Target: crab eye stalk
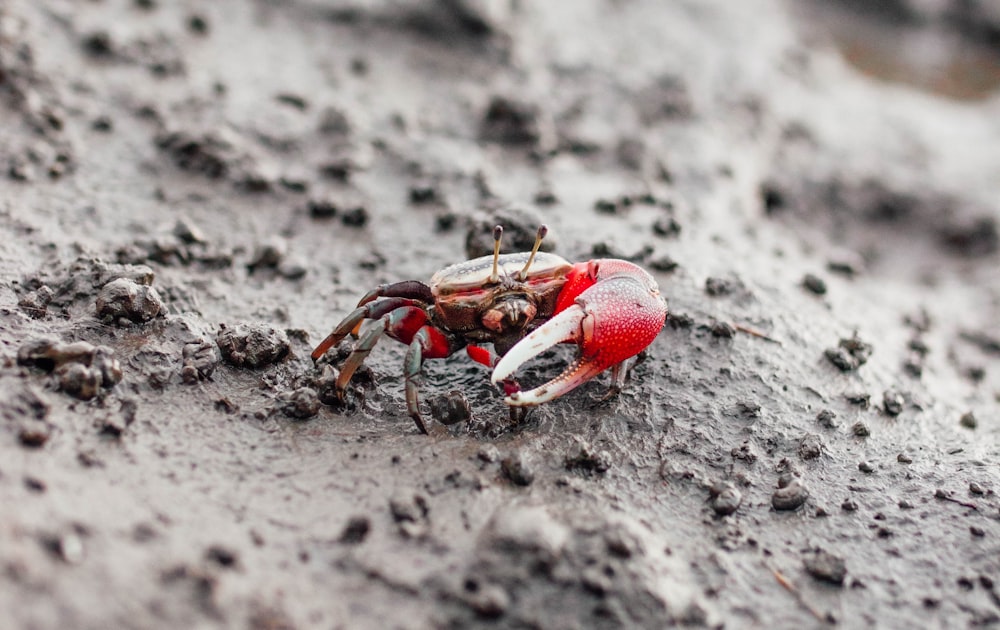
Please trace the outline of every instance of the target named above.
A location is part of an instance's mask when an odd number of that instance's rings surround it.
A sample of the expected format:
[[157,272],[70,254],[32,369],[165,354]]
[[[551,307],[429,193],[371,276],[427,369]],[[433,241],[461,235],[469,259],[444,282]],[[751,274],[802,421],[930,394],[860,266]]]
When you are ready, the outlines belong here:
[[548,230],[547,225],[543,224],[539,226],[533,246],[528,259],[525,265],[517,276],[518,280],[523,282],[527,278],[528,270],[533,262],[536,255],[540,248],[542,241],[547,234]]
[[498,262],[500,251],[501,242],[503,230],[502,226],[498,225],[493,229],[494,247],[492,270],[489,280],[490,283],[496,283],[499,281]]

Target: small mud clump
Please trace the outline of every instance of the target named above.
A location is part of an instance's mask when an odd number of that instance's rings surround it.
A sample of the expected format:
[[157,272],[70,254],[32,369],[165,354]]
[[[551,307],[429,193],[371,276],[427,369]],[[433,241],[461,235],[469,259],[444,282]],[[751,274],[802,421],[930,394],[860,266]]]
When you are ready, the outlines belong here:
[[13,422],[17,427],[17,437],[21,445],[30,448],[41,448],[51,436],[53,427],[47,418],[50,410],[49,404],[44,400],[30,387],[25,386],[5,401],[0,404],[0,415],[5,420]]
[[119,278],[106,284],[99,292],[96,301],[96,308],[97,316],[103,321],[121,326],[137,323],[148,322],[164,313],[164,305],[155,289],[151,286],[139,284],[127,278]]
[[513,483],[520,486],[528,486],[534,481],[535,475],[524,454],[519,451],[517,451],[504,458],[501,463],[501,469],[504,475]]
[[715,277],[708,277],[705,283],[705,292],[710,296],[716,297],[729,295],[736,290],[736,283],[730,279]]
[[354,545],[362,543],[367,537],[371,528],[371,523],[369,518],[365,516],[355,516],[350,518],[342,531],[339,541],[343,544]]
[[595,450],[588,444],[581,441],[571,448],[564,461],[564,466],[568,470],[588,475],[603,474],[611,467],[611,455],[605,450]]
[[818,580],[839,586],[842,586],[847,574],[847,570],[845,562],[843,558],[832,554],[822,550],[817,550],[804,558],[804,565],[807,572],[812,576]]
[[841,339],[836,348],[829,348],[824,352],[827,359],[842,371],[847,372],[856,370],[867,362],[873,351],[873,346],[863,341],[855,335],[850,338]]
[[742,502],[742,493],[733,485],[729,483],[722,483],[720,484],[713,484],[710,490],[710,504],[714,512],[719,516],[726,516],[735,513],[739,508]]
[[53,373],[57,376],[61,390],[81,400],[91,400],[104,388],[109,389],[122,380],[122,372],[120,364],[114,357],[111,349],[105,346],[94,346],[86,342],[77,342],[66,344],[50,339],[43,338],[31,341],[21,347],[18,353],[18,364],[37,368]]
[[798,478],[794,478],[786,482],[784,479],[779,482],[779,487],[772,495],[772,506],[775,510],[782,511],[790,511],[795,510],[804,505],[809,496],[809,492],[805,485]]
[[799,446],[798,453],[800,458],[804,460],[810,460],[818,458],[821,455],[823,446],[821,438],[815,434],[808,434],[801,439]]
[[467,421],[472,417],[471,407],[463,394],[459,390],[454,390],[445,395],[439,396],[433,399],[430,404],[431,414],[434,419],[444,425],[452,425]]
[[314,389],[307,387],[303,387],[282,395],[279,400],[279,404],[281,409],[284,414],[292,418],[300,420],[305,420],[313,417],[318,413],[320,402],[318,398],[317,393]]
[[[493,232],[495,226],[500,225],[503,229],[501,244],[501,254],[530,251],[534,243],[539,227],[543,222],[539,214],[518,206],[510,206],[496,211],[490,215],[481,217],[470,224],[466,235],[465,248],[466,254],[469,259],[492,254],[494,245]],[[555,252],[558,248],[557,238],[551,234],[547,234],[539,250],[547,252]]]
[[806,274],[802,281],[802,286],[807,290],[816,295],[825,295],[827,292],[827,283],[821,278],[813,274]]
[[537,143],[541,136],[538,108],[534,105],[504,97],[497,96],[492,99],[483,118],[481,128],[481,136],[484,140],[513,145]]
[[963,414],[960,418],[959,422],[962,427],[969,429],[977,429],[978,423],[976,416],[971,411]]
[[182,351],[183,363],[181,371],[182,380],[186,383],[192,383],[210,378],[214,372],[220,360],[218,351],[215,344],[206,339],[185,344]]
[[22,296],[18,301],[18,306],[26,312],[31,317],[35,319],[43,319],[47,314],[48,305],[52,300],[54,293],[48,286],[43,285],[38,288]]
[[883,409],[886,414],[894,417],[900,415],[903,411],[905,400],[902,394],[893,390],[887,390],[883,395]]
[[286,356],[291,348],[286,332],[264,324],[240,324],[233,327],[222,325],[216,341],[224,361],[236,367],[257,368],[277,362]]

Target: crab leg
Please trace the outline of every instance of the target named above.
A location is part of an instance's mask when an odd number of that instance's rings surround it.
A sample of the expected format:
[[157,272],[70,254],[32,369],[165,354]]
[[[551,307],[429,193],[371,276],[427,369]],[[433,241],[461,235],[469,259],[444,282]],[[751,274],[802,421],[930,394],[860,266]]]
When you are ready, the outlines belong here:
[[449,356],[455,349],[456,343],[454,339],[450,339],[439,330],[430,326],[423,326],[413,337],[404,359],[405,394],[408,413],[414,421],[419,431],[424,434],[428,433],[419,410],[419,389],[423,360],[429,358],[443,358]]
[[337,345],[349,334],[354,330],[355,333],[365,319],[378,319],[400,307],[419,306],[421,302],[414,299],[399,297],[394,297],[371,303],[367,303],[357,308],[346,317],[341,322],[312,352],[311,356],[314,361],[318,360],[331,348]]
[[[380,318],[378,323],[369,327],[355,345],[354,349],[342,365],[336,384],[338,396],[342,399],[352,376],[365,360],[384,333],[405,343],[410,343],[415,335],[427,321],[426,311],[417,306],[397,305],[410,300],[385,300],[376,304],[380,307],[371,311]],[[326,343],[341,331],[341,339],[353,323],[353,313],[314,352],[314,358],[319,350],[323,350]],[[397,306],[387,313],[379,314],[395,304]],[[359,311],[366,310],[363,306]],[[364,318],[355,320],[361,322]]]
[[667,309],[654,280],[648,273],[632,263],[614,260],[599,260],[576,265],[567,280],[567,287],[560,296],[561,310],[547,322],[520,341],[496,364],[492,377],[493,384],[504,382],[522,364],[558,343],[573,342],[579,346],[579,356],[558,376],[533,390],[511,392],[504,398],[507,404],[513,406],[534,406],[551,400],[569,392],[606,369],[616,367],[614,387],[623,380],[624,362],[644,350],[655,338],[664,324]]

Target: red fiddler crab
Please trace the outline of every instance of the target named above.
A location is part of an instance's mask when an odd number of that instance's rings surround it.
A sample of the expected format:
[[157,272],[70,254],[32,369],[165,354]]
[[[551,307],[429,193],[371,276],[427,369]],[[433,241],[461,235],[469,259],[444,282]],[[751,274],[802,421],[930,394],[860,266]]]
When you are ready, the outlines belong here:
[[[625,383],[627,360],[643,352],[663,327],[668,309],[653,277],[636,264],[620,259],[598,259],[572,264],[557,255],[538,251],[548,227],[540,226],[531,252],[500,255],[501,225],[494,229],[494,254],[454,264],[435,273],[428,284],[413,280],[380,285],[362,297],[357,306],[310,354],[316,361],[349,334],[357,336],[364,320],[380,320],[380,324],[367,328],[342,366],[335,386],[341,399],[353,375],[384,333],[408,346],[403,365],[407,410],[422,433],[428,433],[418,407],[418,380],[424,359],[445,358],[465,347],[471,359],[493,369],[491,380],[502,387],[511,410],[538,405],[567,393],[608,368],[612,368],[612,384],[607,396],[617,393]],[[522,364],[560,342],[577,343],[580,355],[559,375],[535,389],[522,391],[511,375]],[[495,352],[482,346],[491,342]]]

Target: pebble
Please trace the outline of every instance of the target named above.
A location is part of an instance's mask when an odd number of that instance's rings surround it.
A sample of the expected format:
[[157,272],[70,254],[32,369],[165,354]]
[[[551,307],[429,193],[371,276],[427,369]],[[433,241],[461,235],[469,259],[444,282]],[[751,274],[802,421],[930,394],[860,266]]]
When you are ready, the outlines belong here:
[[862,421],[857,421],[852,427],[852,432],[855,436],[860,437],[866,437],[870,436],[870,430],[868,426]]
[[742,503],[742,493],[732,484],[727,483],[713,486],[710,491],[711,497],[711,506],[714,512],[720,516],[724,516],[732,514],[736,512]]
[[826,358],[842,371],[853,371],[866,363],[873,351],[873,346],[861,340],[856,336],[840,339],[837,347],[826,349],[825,354]]
[[35,319],[41,319],[46,316],[48,307],[54,295],[54,291],[46,285],[43,285],[38,288],[22,296],[18,301],[18,306],[27,312],[29,316]]
[[825,295],[827,292],[827,285],[823,279],[813,274],[807,274],[803,277],[802,286],[809,291],[817,295]]
[[843,558],[822,550],[818,550],[804,558],[804,565],[807,572],[812,576],[818,580],[839,586],[842,586],[847,574],[847,570],[845,562]]
[[95,397],[99,391],[102,383],[100,372],[79,363],[69,363],[57,369],[56,373],[59,378],[60,389],[70,395],[82,400],[89,400]]
[[516,451],[503,459],[501,463],[501,469],[506,477],[516,484],[522,486],[529,486],[534,480],[535,475],[522,452]]
[[481,136],[486,140],[506,144],[535,144],[540,140],[542,135],[538,108],[533,104],[501,96],[495,96],[489,104],[482,120],[481,127]]
[[963,414],[960,418],[959,422],[962,427],[970,429],[976,429],[978,424],[977,420],[974,414],[970,411]]
[[808,434],[801,439],[798,450],[799,457],[804,460],[809,460],[818,458],[821,454],[822,450],[822,442],[819,436],[815,434]]
[[284,331],[265,324],[240,324],[230,327],[223,324],[216,338],[216,342],[224,361],[236,367],[245,367],[256,368],[277,362],[288,354],[290,345],[287,335]]
[[730,339],[735,336],[735,328],[727,322],[717,322],[711,326],[710,333],[717,338],[723,338]]
[[279,399],[282,412],[289,417],[300,420],[305,420],[313,417],[318,413],[320,404],[317,393],[314,389],[307,387],[303,387],[290,392],[283,393]]
[[339,541],[344,544],[354,545],[362,543],[367,537],[370,531],[371,525],[370,520],[365,516],[354,516],[349,519],[341,533]]
[[285,239],[278,237],[274,237],[266,242],[258,245],[253,256],[247,266],[250,271],[252,272],[262,268],[277,268],[282,262],[287,254],[288,248],[288,244]]
[[52,428],[48,423],[36,421],[25,421],[18,427],[18,440],[21,445],[30,448],[42,448],[51,436]]
[[472,416],[471,408],[467,400],[460,390],[452,390],[446,394],[431,399],[430,404],[431,416],[436,420],[442,424],[448,426],[468,421]]
[[480,461],[487,463],[491,463],[500,459],[500,453],[498,448],[492,444],[488,444],[481,446],[477,453],[477,456]]
[[715,277],[710,277],[706,279],[705,286],[705,292],[710,296],[714,297],[727,295],[733,292],[734,288],[734,283],[728,279]]
[[183,243],[190,245],[207,243],[207,239],[202,230],[187,217],[182,217],[177,220],[172,231],[173,235],[179,239]]
[[567,470],[580,471],[587,473],[593,473],[602,474],[608,470],[611,466],[611,457],[609,452],[605,450],[594,451],[592,447],[587,443],[579,440],[569,451],[564,458],[564,465]]
[[114,323],[120,326],[132,323],[144,323],[152,320],[164,312],[165,307],[156,290],[151,286],[140,284],[126,278],[119,278],[104,285],[98,294],[96,300],[96,310],[98,318],[106,322]]
[[874,465],[867,461],[863,461],[858,464],[858,469],[862,472],[867,474],[874,473],[875,469]]
[[18,364],[35,367],[52,372],[58,377],[61,389],[67,393],[82,400],[88,400],[96,396],[101,388],[110,388],[122,380],[122,370],[111,349],[105,346],[95,346],[86,342],[77,342],[65,344],[50,338],[40,338],[25,343],[18,350]]
[[219,353],[215,345],[206,339],[185,344],[182,350],[182,367],[181,372],[182,380],[187,383],[192,383],[210,378],[214,372],[220,360]]
[[[510,596],[505,589],[498,585],[491,585],[481,586],[475,584],[475,588],[465,596],[465,601],[479,616],[490,619],[494,619],[502,616],[510,606],[511,600]],[[466,590],[470,590],[470,585],[474,583],[467,583]]]
[[883,395],[883,409],[885,413],[891,416],[897,416],[903,411],[904,403],[904,396],[898,392],[891,390],[886,390]]
[[816,421],[822,426],[829,429],[836,428],[837,424],[836,419],[836,413],[828,409],[823,409],[816,415]]
[[788,484],[783,487],[778,488],[772,495],[772,505],[775,510],[784,511],[788,511],[797,509],[803,505],[809,497],[809,492],[805,485],[797,478],[791,480]]

